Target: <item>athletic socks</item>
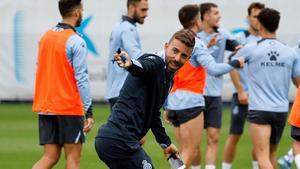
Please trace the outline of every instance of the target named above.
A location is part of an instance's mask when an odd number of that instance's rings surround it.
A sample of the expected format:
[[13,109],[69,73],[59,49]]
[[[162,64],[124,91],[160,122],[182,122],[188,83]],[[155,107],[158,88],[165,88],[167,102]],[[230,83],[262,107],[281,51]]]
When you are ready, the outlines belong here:
[[207,165],[206,164],[205,169],[216,169],[216,166],[214,165]]
[[252,168],[255,169],[259,169],[258,162],[256,161],[252,161]]
[[293,152],[292,147],[284,157],[284,159],[290,163],[292,163],[294,159],[294,157]]
[[201,169],[201,165],[193,166],[192,164],[191,169]]
[[222,162],[222,169],[231,169],[232,164],[230,163]]
[[300,169],[300,154],[297,154],[294,159],[295,163],[297,167],[297,169]]

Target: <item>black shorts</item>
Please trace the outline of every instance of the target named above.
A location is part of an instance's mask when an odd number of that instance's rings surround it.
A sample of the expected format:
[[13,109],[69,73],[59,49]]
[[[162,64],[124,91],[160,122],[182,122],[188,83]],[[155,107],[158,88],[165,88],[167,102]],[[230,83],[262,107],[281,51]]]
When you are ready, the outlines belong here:
[[300,128],[293,126],[291,126],[291,137],[297,141],[300,141]]
[[204,128],[210,127],[217,128],[221,128],[222,118],[222,110],[223,106],[221,97],[218,97],[204,96],[205,100],[204,121]]
[[199,115],[200,115],[202,111],[203,113],[204,107],[196,107],[187,109],[179,110],[170,110],[168,116],[168,118],[175,127],[179,127],[182,124],[189,121],[189,120],[193,119]]
[[247,117],[248,121],[251,123],[259,124],[264,125],[270,125],[271,127],[271,132],[270,143],[274,144],[278,144],[282,136],[283,131],[286,123],[287,117],[287,112],[270,112],[264,111],[250,110]]
[[41,145],[48,144],[57,144],[62,145],[66,143],[69,144],[83,143],[85,139],[84,133],[83,132],[84,120],[83,116],[72,116],[52,115],[39,115],[39,137],[40,143]]
[[237,93],[234,93],[232,97],[231,108],[231,119],[230,130],[230,134],[235,134],[240,135],[243,133],[244,127],[248,112],[248,105],[240,104]]
[[98,155],[100,159],[101,160],[111,169],[143,169],[154,169],[151,159],[142,148],[137,149],[133,150],[123,142],[115,139],[97,137],[95,140],[95,148]]

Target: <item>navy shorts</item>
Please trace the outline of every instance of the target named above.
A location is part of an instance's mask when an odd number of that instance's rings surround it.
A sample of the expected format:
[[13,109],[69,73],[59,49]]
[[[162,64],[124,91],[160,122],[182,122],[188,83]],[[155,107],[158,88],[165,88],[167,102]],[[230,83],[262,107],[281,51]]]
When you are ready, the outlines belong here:
[[293,126],[291,126],[291,137],[297,141],[300,141],[300,128]]
[[204,119],[204,128],[210,127],[217,128],[221,128],[222,118],[222,110],[223,106],[221,97],[218,97],[204,96],[205,100],[205,104]]
[[83,116],[73,116],[53,115],[39,115],[39,135],[40,145],[49,144],[57,144],[62,145],[66,143],[68,144],[72,144],[83,143],[85,139],[85,137],[83,132],[84,120]]
[[175,127],[179,127],[182,124],[189,121],[190,120],[195,118],[199,115],[204,111],[204,107],[195,107],[193,108],[186,109],[180,110],[170,110],[168,114],[168,118]]
[[282,136],[283,131],[286,123],[287,117],[288,112],[274,112],[260,111],[250,110],[248,114],[247,118],[250,123],[252,123],[264,125],[270,125],[271,127],[271,132],[270,143],[274,144],[278,144]]
[[231,119],[230,130],[230,134],[233,134],[240,135],[243,133],[244,127],[248,112],[248,103],[247,105],[243,104],[240,104],[239,102],[237,93],[234,93],[232,97],[231,108]]
[[98,155],[100,159],[101,160],[111,169],[143,169],[154,169],[151,159],[141,147],[138,149],[133,150],[123,142],[119,140],[107,138],[97,137],[95,140],[95,148]]

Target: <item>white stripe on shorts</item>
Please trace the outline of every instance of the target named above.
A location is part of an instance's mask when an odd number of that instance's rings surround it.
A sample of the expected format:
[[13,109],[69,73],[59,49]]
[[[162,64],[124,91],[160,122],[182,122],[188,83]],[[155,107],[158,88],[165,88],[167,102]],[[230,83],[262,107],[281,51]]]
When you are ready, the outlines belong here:
[[81,134],[80,130],[75,140],[75,144],[77,144],[81,135]]

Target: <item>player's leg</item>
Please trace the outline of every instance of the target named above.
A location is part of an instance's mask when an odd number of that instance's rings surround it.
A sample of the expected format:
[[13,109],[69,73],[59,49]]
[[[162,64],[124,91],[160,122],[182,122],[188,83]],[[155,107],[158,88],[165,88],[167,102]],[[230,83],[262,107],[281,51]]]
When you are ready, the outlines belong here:
[[179,134],[182,151],[182,154],[181,154],[186,166],[186,168],[189,168],[190,167],[193,160],[196,156],[197,153],[199,153],[199,146],[201,142],[201,139],[203,127],[203,112],[196,117],[180,125],[179,130]]
[[293,151],[295,163],[297,167],[297,169],[300,169],[300,128],[299,128],[295,126],[291,126],[291,136],[294,140],[293,147]]
[[259,169],[259,168],[256,156],[253,148],[252,148],[251,152],[253,161],[252,162],[252,169]]
[[247,115],[248,109],[248,105],[242,105],[239,103],[237,93],[234,93],[232,98],[231,111],[231,122],[229,135],[227,139],[226,140],[224,148],[224,153],[222,167],[224,169],[230,169],[236,153],[237,144],[243,132],[244,128],[245,120]]
[[271,123],[271,128],[270,145],[270,159],[274,168],[277,168],[277,148],[282,136],[283,131],[286,123],[287,116],[287,112],[284,112],[280,113],[272,113],[273,115],[273,119]]
[[61,150],[61,146],[58,144],[59,140],[58,137],[59,133],[58,127],[57,116],[43,115],[39,115],[39,139],[40,145],[43,145],[44,151],[43,155],[39,161],[34,164],[33,169],[43,169],[52,168],[58,161],[60,157]]
[[205,157],[206,159],[206,169],[214,169],[216,168],[215,164],[216,164],[218,149],[218,145],[219,141],[221,124],[222,116],[222,102],[221,97],[205,97],[206,111],[204,119],[205,121],[205,126],[207,130],[207,145]]
[[46,144],[42,146],[45,148],[44,149],[44,153],[41,159],[37,162],[36,162],[32,168],[33,169],[51,169],[59,160],[61,152],[61,146],[54,144]]
[[[122,150],[120,149],[118,149],[117,145],[121,146],[125,144],[123,142],[112,139],[106,138],[96,137],[95,142],[95,149],[100,160],[104,162],[107,166],[108,168],[113,169],[118,169],[118,166],[113,166],[116,165],[116,162],[113,162],[119,160],[116,155],[114,160],[112,157],[113,155],[114,157],[116,152],[118,155],[122,155]],[[125,146],[124,147],[125,149]]]
[[276,144],[272,144],[271,142],[270,147],[270,159],[273,166],[273,168],[277,168],[277,157],[276,159],[277,155],[277,149],[278,145]]
[[224,153],[223,158],[222,169],[230,169],[236,153],[236,150],[237,144],[239,140],[241,135],[234,134],[230,134],[226,140],[224,148]]
[[193,160],[192,159],[192,164],[191,169],[201,169],[201,143],[198,148],[197,148],[195,152],[196,152],[196,153]]
[[181,156],[186,166],[186,169],[190,167],[192,161],[196,155],[196,153],[200,153],[199,146],[200,144],[203,127],[203,107],[194,107],[196,108],[191,108],[187,109],[174,111],[170,110],[168,115],[168,119],[171,121],[175,128],[175,135],[176,139],[179,144],[179,150],[181,154]]
[[[196,149],[196,153],[192,161],[192,164],[191,169],[201,169],[201,144],[198,145],[200,146]],[[201,138],[202,140],[202,137]]]
[[66,162],[65,165],[66,165],[65,169],[78,169],[80,166],[80,159],[82,147],[82,145],[85,139],[84,133],[83,132],[84,120],[82,116],[59,116],[59,121],[60,131],[60,143],[63,144]]
[[152,161],[151,159],[143,149],[144,148],[141,148],[132,153],[128,159],[124,159],[120,160],[119,169],[123,168],[130,169],[154,169],[154,164],[153,166]]
[[80,165],[80,159],[82,147],[82,144],[80,143],[76,144],[64,144],[64,148],[66,163],[66,169],[79,169]]
[[[300,169],[300,141],[297,140],[294,140],[293,146],[294,158],[297,169]],[[299,139],[300,140],[300,136]]]
[[273,169],[272,162],[271,164],[269,153],[270,155],[269,147],[270,149],[270,144],[271,126],[269,125],[265,125],[253,123],[251,121],[250,126],[250,133],[252,141],[254,151],[256,155],[260,169]]
[[207,141],[206,158],[206,166],[208,166],[208,168],[212,168],[211,167],[215,168],[215,166],[217,158],[218,149],[218,145],[220,134],[220,128],[208,127],[207,130]]

